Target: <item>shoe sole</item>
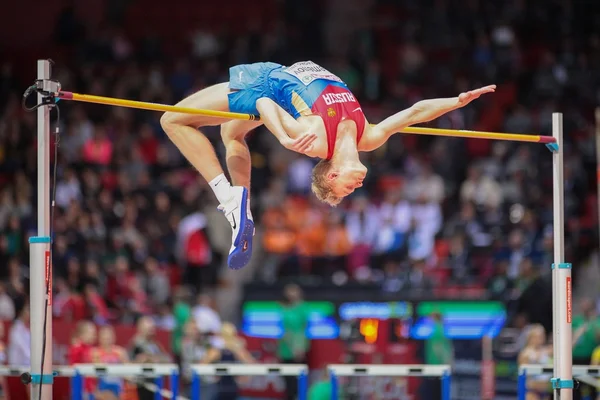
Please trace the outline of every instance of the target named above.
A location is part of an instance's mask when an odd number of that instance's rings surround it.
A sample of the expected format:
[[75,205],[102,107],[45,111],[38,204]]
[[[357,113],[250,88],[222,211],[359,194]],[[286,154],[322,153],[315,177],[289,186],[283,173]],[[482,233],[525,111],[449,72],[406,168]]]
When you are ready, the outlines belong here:
[[252,249],[254,230],[254,223],[247,218],[247,199],[248,191],[244,187],[243,191],[243,195],[241,207],[241,220],[240,222],[241,226],[237,236],[233,244],[235,249],[229,253],[228,260],[228,267],[235,270],[240,269],[247,265],[251,258],[252,254]]

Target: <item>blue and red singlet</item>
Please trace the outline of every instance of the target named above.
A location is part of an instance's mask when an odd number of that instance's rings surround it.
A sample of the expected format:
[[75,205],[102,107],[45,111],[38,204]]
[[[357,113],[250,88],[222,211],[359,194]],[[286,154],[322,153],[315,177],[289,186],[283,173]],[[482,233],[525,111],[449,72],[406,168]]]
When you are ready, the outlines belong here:
[[297,62],[288,68],[274,63],[260,63],[234,66],[230,70],[230,89],[237,90],[229,94],[229,105],[231,111],[258,115],[255,103],[260,97],[269,97],[296,119],[301,116],[315,114],[321,116],[325,125],[328,142],[328,149],[327,160],[332,157],[334,149],[338,126],[341,121],[349,119],[355,121],[357,128],[357,143],[359,142],[364,131],[366,120],[360,105],[350,90],[341,79],[324,68],[311,61]]

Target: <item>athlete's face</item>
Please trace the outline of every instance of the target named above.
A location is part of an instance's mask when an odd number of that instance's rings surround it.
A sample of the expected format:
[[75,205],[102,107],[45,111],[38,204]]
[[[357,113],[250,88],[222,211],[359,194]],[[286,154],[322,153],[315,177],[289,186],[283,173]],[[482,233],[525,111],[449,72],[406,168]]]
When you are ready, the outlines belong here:
[[367,169],[364,165],[360,164],[358,166],[348,167],[342,167],[331,172],[330,173],[334,194],[339,197],[343,197],[347,196],[363,185],[363,181],[367,173]]

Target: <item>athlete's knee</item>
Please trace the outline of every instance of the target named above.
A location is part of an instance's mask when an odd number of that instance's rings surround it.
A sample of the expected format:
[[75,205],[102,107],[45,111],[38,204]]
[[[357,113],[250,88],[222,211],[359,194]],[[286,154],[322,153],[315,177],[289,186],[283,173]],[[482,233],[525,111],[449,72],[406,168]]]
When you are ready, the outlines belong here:
[[195,121],[195,124],[191,124],[190,121],[189,115],[179,113],[171,112],[166,112],[160,117],[160,122],[161,126],[166,133],[170,136],[178,132],[178,127],[189,126],[194,128],[198,128],[203,125],[199,121]]

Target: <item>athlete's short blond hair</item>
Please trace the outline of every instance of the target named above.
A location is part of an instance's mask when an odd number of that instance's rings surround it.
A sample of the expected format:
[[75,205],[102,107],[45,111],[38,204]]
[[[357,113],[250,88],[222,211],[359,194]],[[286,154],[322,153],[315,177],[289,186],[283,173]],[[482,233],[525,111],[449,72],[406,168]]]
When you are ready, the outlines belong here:
[[312,176],[312,183],[311,188],[316,197],[321,201],[326,203],[334,207],[338,205],[341,202],[342,198],[336,196],[333,192],[333,188],[331,184],[327,179],[327,175],[331,169],[332,165],[330,160],[326,160],[322,159],[313,169]]

